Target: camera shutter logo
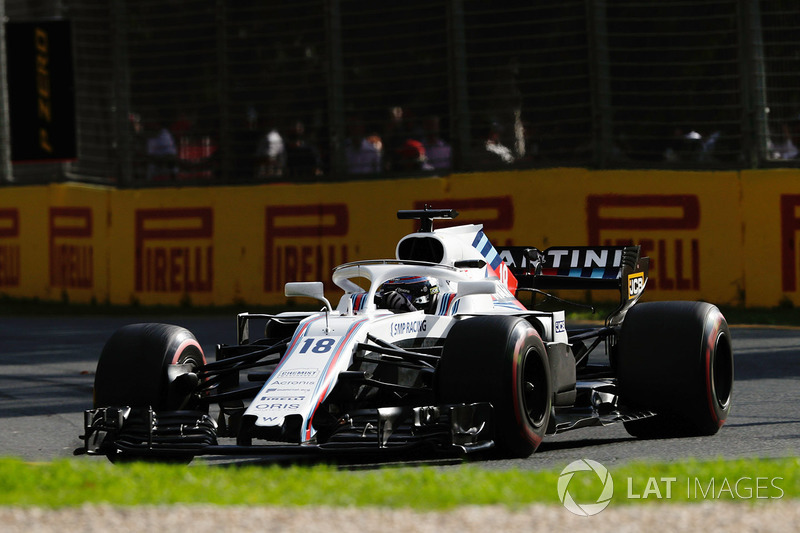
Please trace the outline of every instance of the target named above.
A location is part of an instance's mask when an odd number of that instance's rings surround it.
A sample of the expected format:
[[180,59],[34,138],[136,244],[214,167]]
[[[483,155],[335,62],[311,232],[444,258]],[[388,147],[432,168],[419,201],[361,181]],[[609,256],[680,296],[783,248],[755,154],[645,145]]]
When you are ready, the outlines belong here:
[[[567,510],[579,516],[591,516],[599,513],[605,509],[609,504],[613,495],[613,481],[611,476],[607,469],[602,465],[595,461],[587,459],[583,459],[572,462],[562,470],[557,484],[559,498]],[[568,490],[568,486],[575,473],[581,471],[593,471],[603,483],[603,490],[595,503],[577,503],[572,497]]]

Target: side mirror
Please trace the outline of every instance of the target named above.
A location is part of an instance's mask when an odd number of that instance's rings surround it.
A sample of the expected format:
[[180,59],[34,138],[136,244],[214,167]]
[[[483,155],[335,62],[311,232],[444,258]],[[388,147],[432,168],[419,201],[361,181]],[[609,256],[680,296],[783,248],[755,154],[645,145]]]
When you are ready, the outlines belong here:
[[324,296],[324,286],[322,282],[316,281],[318,282],[290,282],[285,284],[285,296],[290,297],[307,297],[315,299],[324,303],[329,313],[332,312],[332,307],[330,303]]

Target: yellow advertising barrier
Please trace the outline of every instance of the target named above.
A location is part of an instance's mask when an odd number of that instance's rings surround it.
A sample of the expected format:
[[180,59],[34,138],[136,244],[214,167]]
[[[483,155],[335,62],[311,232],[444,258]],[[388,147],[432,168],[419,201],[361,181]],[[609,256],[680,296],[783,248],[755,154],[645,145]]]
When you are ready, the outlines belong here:
[[800,171],[785,169],[765,171],[746,171],[742,173],[743,180],[742,205],[746,215],[742,229],[743,239],[744,271],[743,275],[747,292],[745,301],[748,306],[764,307],[787,303],[800,306],[800,291],[798,281],[800,274],[800,263],[798,256],[800,252]]
[[3,188],[0,198],[0,293],[15,297],[55,300],[67,299],[83,302],[108,300],[108,190],[101,188],[73,185],[52,185],[48,186]]
[[483,223],[488,236],[498,245],[529,245],[543,249],[555,245],[639,244],[651,261],[646,299],[702,299],[716,303],[771,307],[787,300],[800,305],[800,170],[701,172],[671,171],[592,171],[584,169],[549,169],[456,175],[429,178],[293,185],[287,184],[217,187],[185,187],[127,190],[69,184],[4,188],[0,200],[0,294],[18,297],[89,302],[216,305],[239,304],[253,306],[284,303],[283,286],[286,281],[322,280],[330,290],[331,268],[345,261],[394,256],[397,239],[415,229],[415,221],[397,221],[396,210],[431,206],[456,208],[461,214],[455,223]]

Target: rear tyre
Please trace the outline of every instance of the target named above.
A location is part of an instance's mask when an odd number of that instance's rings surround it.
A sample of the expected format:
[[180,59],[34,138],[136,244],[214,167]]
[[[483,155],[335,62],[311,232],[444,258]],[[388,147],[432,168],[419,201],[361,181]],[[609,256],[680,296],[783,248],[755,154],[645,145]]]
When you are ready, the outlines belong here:
[[552,402],[552,389],[547,355],[541,338],[528,322],[518,317],[502,316],[486,316],[466,319],[456,323],[449,333],[437,371],[437,395],[440,403],[459,403],[490,402],[493,407],[496,452],[506,457],[526,457],[533,453],[541,442],[548,424]]
[[728,324],[717,307],[703,302],[654,302],[638,304],[628,311],[621,330],[617,350],[618,379],[621,400],[627,407],[656,412],[655,417],[625,423],[626,430],[632,435],[641,438],[661,438],[714,435],[724,423],[730,411],[733,385],[733,355]]

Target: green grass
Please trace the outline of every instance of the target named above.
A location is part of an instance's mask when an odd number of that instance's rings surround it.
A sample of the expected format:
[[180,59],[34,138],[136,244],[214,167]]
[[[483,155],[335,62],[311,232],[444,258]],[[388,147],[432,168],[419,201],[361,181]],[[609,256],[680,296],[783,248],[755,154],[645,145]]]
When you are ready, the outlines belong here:
[[[183,503],[192,504],[301,506],[309,505],[403,507],[421,510],[440,510],[462,505],[504,505],[515,508],[533,503],[560,504],[557,491],[560,469],[542,471],[486,469],[472,464],[449,468],[419,467],[356,471],[338,470],[331,466],[298,467],[256,466],[219,467],[200,463],[191,466],[152,464],[111,465],[102,460],[59,460],[49,463],[28,463],[18,459],[0,459],[0,505],[63,507],[104,503],[127,506]],[[715,499],[749,502],[800,498],[800,458],[690,461],[671,464],[633,463],[610,470],[615,484],[613,505],[653,502],[701,501]],[[597,476],[587,471],[576,473],[567,488],[577,502],[595,502],[602,488]],[[648,498],[628,498],[628,477],[633,494],[643,495],[650,482]],[[656,498],[650,477],[660,486],[661,499]],[[667,478],[672,478],[670,499],[666,499]]]

